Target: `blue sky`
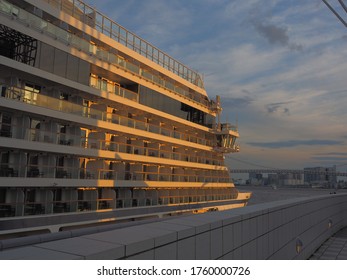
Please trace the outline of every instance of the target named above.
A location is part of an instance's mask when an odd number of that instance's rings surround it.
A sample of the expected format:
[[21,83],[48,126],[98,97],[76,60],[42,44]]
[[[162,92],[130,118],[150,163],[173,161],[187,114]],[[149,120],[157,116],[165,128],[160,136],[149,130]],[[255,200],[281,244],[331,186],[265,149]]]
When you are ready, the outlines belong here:
[[[227,0],[137,0],[117,1],[113,0],[97,1],[88,0],[86,2],[128,29],[188,66],[203,74],[206,89],[211,99],[220,94],[224,110],[222,120],[234,123],[237,121],[239,127],[241,152],[237,154],[227,155],[227,161],[232,168],[251,168],[257,165],[278,168],[300,168],[308,166],[327,166],[338,165],[340,170],[347,170],[347,47],[347,30],[324,4],[321,0],[249,0],[245,1]],[[332,5],[338,0],[329,0]]]

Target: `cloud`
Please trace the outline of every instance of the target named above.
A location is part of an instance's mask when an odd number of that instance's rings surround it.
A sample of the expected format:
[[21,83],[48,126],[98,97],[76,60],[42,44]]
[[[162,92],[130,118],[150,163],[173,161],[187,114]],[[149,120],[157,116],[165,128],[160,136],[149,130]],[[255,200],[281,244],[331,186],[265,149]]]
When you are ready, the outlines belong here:
[[265,24],[261,22],[255,21],[254,20],[253,24],[255,28],[261,36],[262,36],[271,44],[278,44],[287,47],[291,50],[296,51],[301,51],[303,50],[303,46],[295,43],[290,42],[290,39],[288,33],[288,29],[285,27],[279,27],[273,24]]
[[329,156],[331,157],[327,156],[326,157],[320,156],[313,156],[312,159],[322,161],[333,161],[331,162],[339,161],[343,161],[347,162],[347,157],[335,157]]
[[289,148],[299,146],[330,146],[342,144],[342,142],[341,141],[333,140],[290,140],[286,141],[268,142],[251,142],[247,143],[248,145],[260,147],[265,148],[275,149],[282,148]]
[[331,152],[327,153],[321,153],[315,155],[317,156],[347,156],[347,152]]
[[221,96],[221,102],[223,107],[236,108],[241,108],[249,106],[254,100],[253,98],[247,96],[245,97],[239,97],[225,96]]
[[287,29],[285,28],[278,27],[274,25],[266,25],[262,23],[256,22],[254,25],[258,32],[266,38],[269,42],[269,43],[274,44],[278,43],[282,45],[287,45],[289,41],[289,38],[287,33]]
[[265,106],[267,110],[268,113],[271,114],[276,113],[280,113],[285,115],[289,115],[290,113],[289,108],[282,106],[287,104],[294,103],[292,102],[280,102],[278,103],[274,103],[268,104]]
[[347,164],[347,152],[327,152],[325,153],[318,153],[314,154],[311,158],[315,160],[322,161],[329,161],[333,162],[340,161],[338,162],[345,161]]

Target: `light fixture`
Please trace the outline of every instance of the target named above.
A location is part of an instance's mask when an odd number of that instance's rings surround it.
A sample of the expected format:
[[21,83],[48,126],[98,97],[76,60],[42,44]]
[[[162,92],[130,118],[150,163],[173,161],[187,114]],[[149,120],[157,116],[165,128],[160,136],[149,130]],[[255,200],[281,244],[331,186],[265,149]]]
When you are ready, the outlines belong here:
[[333,224],[333,222],[330,218],[328,222],[328,227],[329,229],[332,228]]
[[296,244],[296,252],[299,254],[302,250],[303,246],[303,242],[298,238],[297,237]]

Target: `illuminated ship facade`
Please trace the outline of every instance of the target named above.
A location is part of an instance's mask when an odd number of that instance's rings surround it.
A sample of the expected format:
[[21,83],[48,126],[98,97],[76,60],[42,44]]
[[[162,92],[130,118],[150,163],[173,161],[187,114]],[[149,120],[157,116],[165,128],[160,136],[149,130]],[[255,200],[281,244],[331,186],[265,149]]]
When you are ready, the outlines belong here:
[[244,206],[250,195],[239,193],[232,182],[224,160],[225,153],[235,152],[239,149],[235,142],[239,135],[236,127],[218,122],[221,109],[219,98],[213,102],[207,95],[200,75],[82,2],[75,0],[0,0],[0,234],[28,231],[56,231],[79,225],[155,216],[172,215],[176,213],[220,210]]

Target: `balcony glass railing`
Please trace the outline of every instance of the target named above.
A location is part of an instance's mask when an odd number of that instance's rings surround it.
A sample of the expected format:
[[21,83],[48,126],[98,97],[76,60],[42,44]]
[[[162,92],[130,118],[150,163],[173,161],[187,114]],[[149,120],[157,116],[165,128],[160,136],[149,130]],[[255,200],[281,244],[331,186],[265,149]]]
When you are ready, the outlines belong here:
[[90,80],[90,86],[95,88],[99,90],[106,91],[109,93],[117,95],[130,100],[138,102],[139,98],[138,94],[134,92],[121,87],[115,83],[113,83],[110,81],[104,80],[97,77],[96,75],[92,74]]
[[117,114],[104,112],[99,110],[73,103],[58,99],[17,87],[8,87],[3,97],[16,100],[37,106],[72,114],[84,117],[113,123],[137,129],[159,134],[170,137],[211,147],[215,145],[213,141],[190,134],[181,132],[177,130],[167,128],[146,122],[125,117]]
[[3,0],[0,0],[0,12],[6,14],[14,19],[16,19],[23,24],[39,31],[62,42],[90,55],[94,55],[101,60],[115,65],[142,77],[169,90],[173,93],[181,96],[207,108],[210,108],[211,104],[205,97],[198,93],[193,93],[185,90],[177,86],[166,80],[160,78],[146,70],[134,64],[115,54],[114,52],[105,50],[79,37],[44,20]]

